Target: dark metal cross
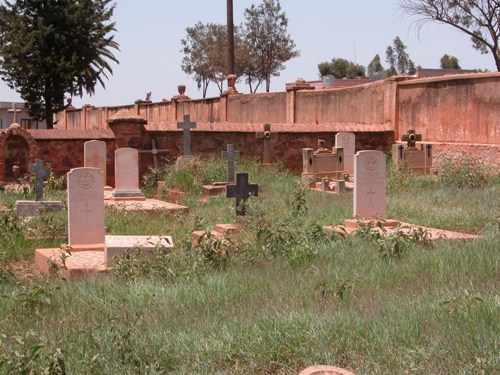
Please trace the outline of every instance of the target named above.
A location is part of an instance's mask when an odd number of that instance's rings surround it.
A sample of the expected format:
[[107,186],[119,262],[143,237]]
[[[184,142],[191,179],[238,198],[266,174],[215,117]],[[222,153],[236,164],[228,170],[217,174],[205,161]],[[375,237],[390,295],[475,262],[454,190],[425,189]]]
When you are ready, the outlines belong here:
[[153,160],[154,168],[157,169],[159,164],[158,163],[158,154],[163,153],[167,153],[170,151],[167,149],[159,149],[157,148],[157,144],[156,137],[152,136],[151,140],[151,144],[152,146],[151,150],[140,150],[139,153],[148,153],[152,154],[153,158]]
[[270,144],[272,134],[271,131],[271,124],[266,123],[268,124],[264,124],[263,131],[262,133],[258,133],[256,137],[262,137],[264,141],[263,148],[263,165],[267,165],[271,164],[271,142]]
[[12,105],[12,109],[8,109],[8,112],[13,113],[13,123],[17,123],[17,113],[20,113],[21,111],[21,109],[17,109],[16,107],[16,103],[13,102]]
[[258,196],[258,184],[248,184],[248,173],[238,173],[236,178],[237,182],[236,185],[228,185],[226,188],[226,198],[236,198],[236,214],[239,216],[244,216],[246,213],[245,203],[251,195]]
[[408,148],[412,147],[416,147],[416,142],[418,141],[422,141],[422,134],[416,134],[416,132],[414,129],[410,129],[406,134],[402,136],[401,141],[405,141],[407,142],[407,146]]
[[178,122],[177,124],[177,128],[183,129],[183,155],[186,156],[190,156],[191,154],[190,130],[196,128],[197,123],[195,122],[190,122],[190,115],[184,115],[184,121],[182,122]]
[[228,182],[233,182],[235,181],[234,170],[234,161],[235,157],[239,157],[240,155],[240,151],[235,151],[234,148],[234,144],[227,144],[227,151],[222,151],[222,157],[227,159],[228,161]]
[[43,201],[43,182],[45,178],[49,176],[49,170],[43,167],[43,160],[36,159],[34,164],[29,164],[29,171],[35,174],[35,201]]

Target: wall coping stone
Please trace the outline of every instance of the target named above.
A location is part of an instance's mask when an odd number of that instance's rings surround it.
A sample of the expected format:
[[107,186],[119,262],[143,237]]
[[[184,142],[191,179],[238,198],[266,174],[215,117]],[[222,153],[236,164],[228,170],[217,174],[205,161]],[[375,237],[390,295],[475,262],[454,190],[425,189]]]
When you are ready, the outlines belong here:
[[[108,124],[125,123],[139,123],[143,124],[147,123],[146,119],[145,119],[141,116],[135,114],[129,110],[125,109],[122,109],[107,119],[106,121]],[[152,104],[150,103],[146,103],[147,105]]]
[[93,129],[83,130],[45,129],[30,129],[26,131],[28,131],[34,139],[38,140],[75,139],[89,140],[98,139],[115,139],[114,133],[109,129]]

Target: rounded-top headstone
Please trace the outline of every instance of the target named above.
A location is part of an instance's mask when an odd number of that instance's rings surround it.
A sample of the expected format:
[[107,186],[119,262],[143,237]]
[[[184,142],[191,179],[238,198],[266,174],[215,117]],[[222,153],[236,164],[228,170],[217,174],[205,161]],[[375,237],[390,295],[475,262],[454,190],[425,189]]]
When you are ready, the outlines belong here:
[[332,366],[320,365],[315,365],[317,366],[312,366],[305,369],[298,374],[301,375],[354,375],[353,373],[347,370],[340,368]]

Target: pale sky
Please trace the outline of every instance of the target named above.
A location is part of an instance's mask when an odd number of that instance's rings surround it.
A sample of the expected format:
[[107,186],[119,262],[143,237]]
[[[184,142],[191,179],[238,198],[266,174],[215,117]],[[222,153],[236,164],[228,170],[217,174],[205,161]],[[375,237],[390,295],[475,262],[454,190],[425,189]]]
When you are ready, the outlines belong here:
[[[398,6],[398,0],[281,0],[281,5],[289,20],[288,30],[302,56],[286,63],[286,69],[271,81],[271,91],[284,91],[286,83],[295,81],[299,77],[308,80],[318,80],[318,63],[337,58],[344,58],[367,66],[375,55],[379,54],[385,68],[385,50],[398,35],[407,47],[407,52],[415,64],[427,68],[438,68],[441,56],[446,53],[457,57],[462,68],[496,70],[491,55],[482,55],[473,48],[469,37],[449,26],[433,23],[425,24],[419,33],[414,23],[415,19],[403,14]],[[202,94],[192,77],[181,71],[181,39],[186,36],[185,27],[194,26],[196,22],[226,24],[226,0],[118,0],[113,18],[116,23],[116,38],[122,51],[115,53],[121,64],[113,66],[114,73],[106,83],[106,90],[97,85],[95,95],[74,98],[73,104],[77,107],[87,104],[106,106],[130,104],[139,98],[144,99],[147,92],[152,92],[151,98],[154,102],[177,95],[177,84],[187,84],[186,94],[194,99],[201,98]],[[242,22],[244,9],[253,4],[259,4],[261,0],[234,0],[234,22],[236,26]],[[21,101],[21,97],[0,80],[0,101]],[[216,84],[210,83],[207,97],[219,95]],[[243,83],[237,83],[238,92],[248,93],[248,87]]]

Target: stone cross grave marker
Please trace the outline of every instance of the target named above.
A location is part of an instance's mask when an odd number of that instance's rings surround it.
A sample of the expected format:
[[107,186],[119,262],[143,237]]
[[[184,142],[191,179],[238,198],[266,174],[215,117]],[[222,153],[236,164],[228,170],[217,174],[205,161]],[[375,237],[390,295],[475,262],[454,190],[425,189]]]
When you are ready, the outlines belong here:
[[233,182],[235,181],[234,168],[234,160],[235,158],[240,156],[240,151],[235,151],[234,148],[234,144],[227,144],[227,151],[222,151],[222,157],[227,159],[228,163],[228,182]]
[[257,134],[258,139],[259,138],[263,138],[263,165],[267,165],[271,164],[271,139],[272,135],[271,130],[271,124],[267,123],[263,125],[263,132]]
[[190,115],[184,115],[184,121],[182,122],[178,122],[177,124],[177,128],[183,129],[183,152],[184,156],[190,156],[191,154],[190,130],[196,128],[196,122],[190,122]]
[[12,108],[7,110],[9,113],[13,113],[13,123],[17,123],[17,113],[20,113],[21,111],[21,109],[17,109],[16,107],[16,103],[13,102],[12,104]]
[[236,198],[236,214],[239,216],[244,216],[246,213],[245,204],[248,199],[250,195],[258,196],[258,184],[249,184],[248,181],[249,180],[248,173],[238,173],[236,179],[237,180],[236,185],[228,185],[226,188],[226,198]]
[[43,166],[43,161],[39,159],[35,159],[35,164],[30,164],[29,167],[30,172],[35,174],[35,201],[43,201],[44,179],[50,175],[49,170]]
[[422,135],[420,134],[416,134],[416,131],[413,129],[409,129],[407,133],[408,134],[403,135],[401,139],[401,141],[403,141],[407,142],[407,146],[408,148],[412,147],[416,147],[416,142],[418,141],[422,141]]
[[139,187],[139,173],[138,150],[131,148],[122,148],[115,150],[115,189],[111,195],[116,198],[129,198],[134,197],[143,200],[144,196]]
[[104,244],[105,236],[104,207],[104,180],[102,171],[97,168],[90,168],[85,167],[72,169],[67,175],[68,213],[68,227],[69,245],[73,247],[85,247],[85,245],[93,245]]
[[355,155],[354,170],[354,198],[353,213],[355,217],[371,220],[379,218],[386,219],[386,159],[385,154],[381,151],[360,151]]
[[103,141],[96,140],[92,140],[84,143],[84,167],[99,168],[103,173],[104,183],[106,186],[106,178],[107,168],[106,161],[107,163],[106,148],[106,143]]
[[338,132],[335,137],[335,147],[343,149],[344,169],[345,173],[354,174],[354,166],[355,144],[355,134],[348,132]]
[[158,154],[163,153],[167,153],[170,151],[167,149],[158,149],[157,146],[157,141],[155,136],[151,136],[151,149],[149,150],[140,150],[139,153],[144,154],[148,154],[146,153],[152,154],[153,158],[153,164],[155,169],[157,169],[159,165],[158,160]]

